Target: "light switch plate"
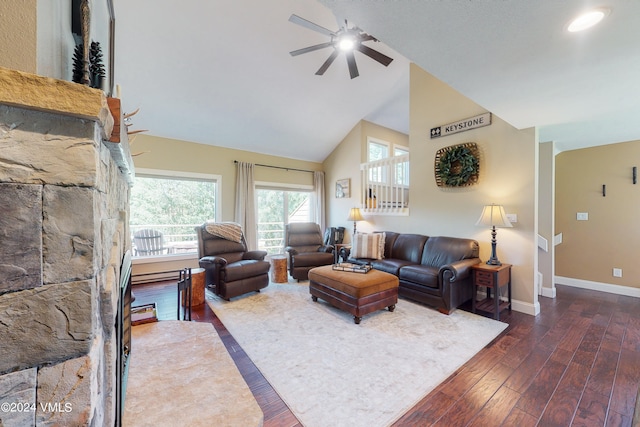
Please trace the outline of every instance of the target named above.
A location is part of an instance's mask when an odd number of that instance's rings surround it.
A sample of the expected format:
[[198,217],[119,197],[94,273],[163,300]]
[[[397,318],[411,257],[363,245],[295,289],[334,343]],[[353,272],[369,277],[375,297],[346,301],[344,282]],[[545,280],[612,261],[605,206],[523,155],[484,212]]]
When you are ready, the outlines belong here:
[[506,214],[507,219],[512,223],[517,223],[517,214],[512,213],[510,214]]
[[578,212],[576,216],[576,219],[580,221],[580,220],[584,221],[588,220],[588,213],[586,212]]

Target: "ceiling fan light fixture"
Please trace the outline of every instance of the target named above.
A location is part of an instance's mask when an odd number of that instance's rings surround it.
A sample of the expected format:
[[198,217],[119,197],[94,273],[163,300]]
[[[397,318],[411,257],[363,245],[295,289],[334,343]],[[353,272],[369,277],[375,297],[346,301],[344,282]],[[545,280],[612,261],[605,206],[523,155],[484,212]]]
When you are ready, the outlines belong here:
[[341,51],[352,51],[355,47],[355,43],[356,45],[355,39],[350,35],[344,35],[339,38],[338,42],[338,46]]
[[334,32],[330,30],[296,15],[292,14],[288,21],[330,37],[330,41],[306,47],[289,52],[291,56],[295,56],[330,47],[334,49],[315,74],[322,76],[338,56],[343,52],[346,59],[351,79],[358,77],[359,75],[355,57],[355,50],[386,67],[394,60],[392,58],[362,43],[364,42],[371,41],[377,42],[378,40],[357,27],[348,28],[347,22],[345,19],[345,26]]
[[594,26],[603,20],[610,13],[610,9],[606,8],[596,8],[583,13],[571,21],[567,27],[567,31],[572,32],[579,32],[585,30]]

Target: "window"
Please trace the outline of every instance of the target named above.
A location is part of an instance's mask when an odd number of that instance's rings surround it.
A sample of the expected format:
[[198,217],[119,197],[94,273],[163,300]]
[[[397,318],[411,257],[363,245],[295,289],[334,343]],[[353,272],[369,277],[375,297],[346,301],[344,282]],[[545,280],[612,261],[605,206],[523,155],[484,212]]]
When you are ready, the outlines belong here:
[[[402,156],[410,153],[408,147],[394,144],[368,136],[367,141],[367,161],[372,162],[390,157],[390,152],[393,152],[393,156]],[[369,168],[369,183],[389,184],[388,172],[388,168],[382,165]],[[409,162],[407,161],[395,165],[394,184],[405,186],[409,186]]]
[[284,226],[289,223],[298,222],[310,222],[314,221],[311,207],[313,194],[311,189],[294,189],[272,188],[261,186],[256,189],[258,217],[258,249],[267,251],[271,255],[284,253]]
[[393,214],[408,215],[409,189],[409,147],[394,144],[368,136],[367,141],[367,162],[361,165],[361,175],[362,185],[360,205],[369,214]]
[[[395,177],[394,184],[402,186],[409,186],[409,162],[408,160],[395,165]],[[394,149],[394,156],[401,156],[409,154],[409,150],[403,147],[395,146]]]
[[368,154],[367,158],[368,162],[379,160],[389,157],[389,143],[384,141],[373,139],[375,138],[368,138]]
[[197,238],[194,228],[206,221],[219,218],[219,198],[220,176],[214,175],[183,173],[149,170],[138,170],[134,184],[131,189],[130,208],[130,227],[132,235],[133,253],[135,257],[152,257],[185,254],[197,253]]
[[[389,143],[383,141],[375,140],[372,138],[368,138],[367,162],[371,162],[389,157]],[[376,167],[369,168],[369,182],[374,183],[381,183],[385,182],[387,178],[386,173],[386,168],[380,166]]]

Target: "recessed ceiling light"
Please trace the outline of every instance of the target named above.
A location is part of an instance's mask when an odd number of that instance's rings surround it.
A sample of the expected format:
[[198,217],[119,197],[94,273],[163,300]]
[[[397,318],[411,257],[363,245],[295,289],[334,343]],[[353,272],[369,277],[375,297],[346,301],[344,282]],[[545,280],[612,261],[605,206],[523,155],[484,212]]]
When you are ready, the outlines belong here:
[[610,13],[610,9],[606,8],[597,8],[586,12],[580,15],[571,21],[566,29],[570,32],[577,32],[585,30],[599,23],[603,19]]

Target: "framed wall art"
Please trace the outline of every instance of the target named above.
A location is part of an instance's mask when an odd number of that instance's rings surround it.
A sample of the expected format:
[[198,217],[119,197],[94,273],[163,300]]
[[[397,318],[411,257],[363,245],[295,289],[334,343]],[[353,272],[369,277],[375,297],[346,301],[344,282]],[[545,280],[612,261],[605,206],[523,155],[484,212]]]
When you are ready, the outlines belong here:
[[338,198],[350,198],[350,179],[341,179],[336,181],[335,192],[335,197]]

